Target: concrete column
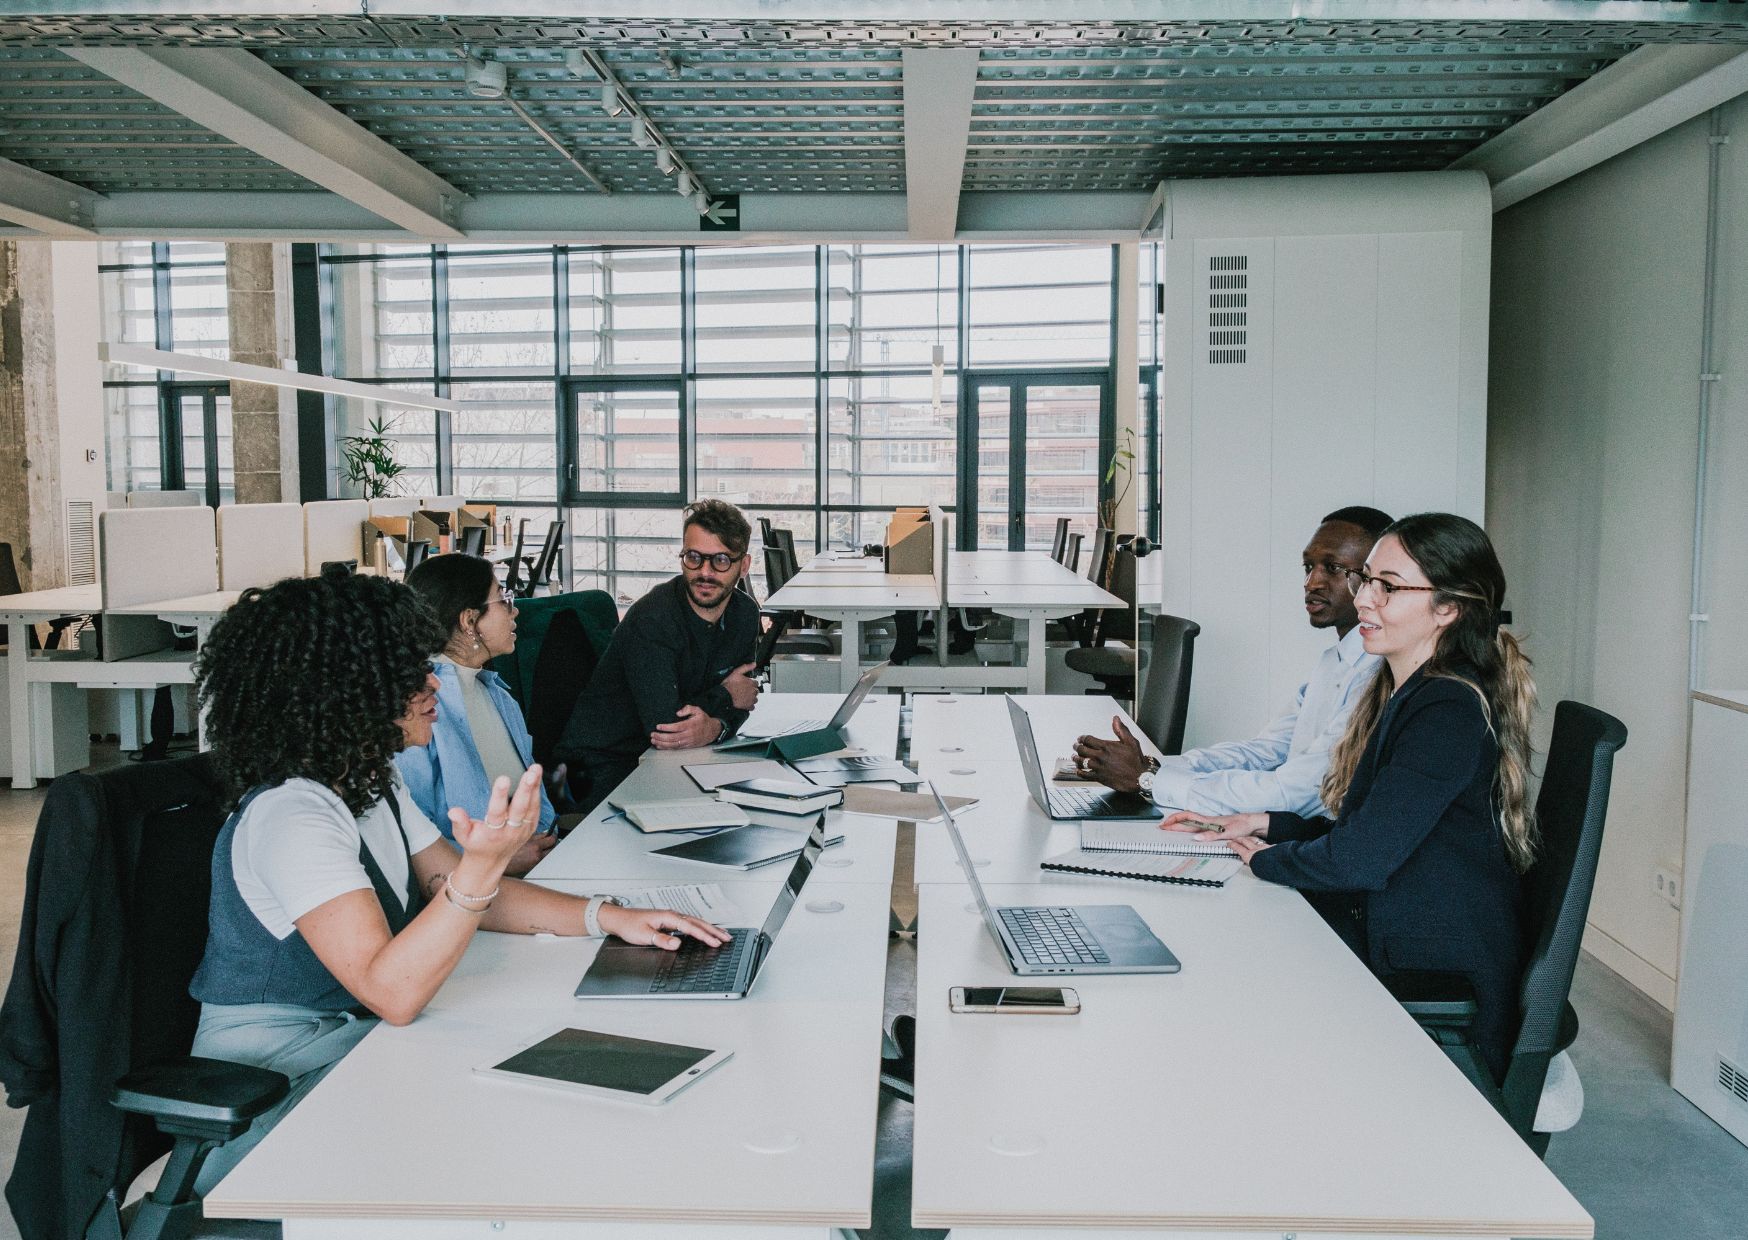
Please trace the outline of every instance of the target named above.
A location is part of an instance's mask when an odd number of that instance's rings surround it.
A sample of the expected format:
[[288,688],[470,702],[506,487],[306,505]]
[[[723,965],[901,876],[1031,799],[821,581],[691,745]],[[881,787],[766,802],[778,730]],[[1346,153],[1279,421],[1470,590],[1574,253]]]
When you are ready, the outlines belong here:
[[98,323],[96,246],[89,243],[55,243],[33,240],[0,242],[0,540],[11,543],[22,584],[27,591],[69,584],[68,499],[93,505],[81,513],[78,576],[89,580],[92,569],[89,523],[103,496],[101,402],[96,351]]
[[[1116,439],[1118,447],[1126,444],[1125,431],[1134,433],[1133,448],[1139,459],[1142,450],[1138,395],[1139,270],[1138,263],[1139,247],[1137,242],[1120,242],[1117,247],[1115,315],[1113,325],[1115,343],[1113,380]],[[1142,528],[1137,519],[1141,491],[1139,476],[1141,460],[1131,461],[1127,492],[1117,510],[1114,525],[1114,532],[1132,534]],[[1100,477],[1109,461],[1099,461]],[[1123,489],[1123,480],[1120,475],[1115,485],[1119,491]]]
[[[272,243],[227,243],[226,260],[230,358],[239,363],[280,368],[282,355],[275,247]],[[236,498],[238,503],[270,503],[282,500],[281,394],[284,388],[235,380],[230,383],[233,432],[233,462]]]

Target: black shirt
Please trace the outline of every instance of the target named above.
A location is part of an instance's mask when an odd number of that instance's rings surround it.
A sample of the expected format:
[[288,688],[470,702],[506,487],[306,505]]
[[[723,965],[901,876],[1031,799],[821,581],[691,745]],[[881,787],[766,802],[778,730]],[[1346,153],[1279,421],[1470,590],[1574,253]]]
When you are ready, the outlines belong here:
[[694,704],[726,724],[725,735],[738,729],[750,712],[736,708],[722,682],[735,668],[753,661],[759,628],[759,608],[749,596],[735,589],[719,622],[704,621],[688,602],[683,577],[677,576],[657,586],[632,605],[617,628],[590,681],[580,697],[555,751],[560,760],[573,763],[634,760],[649,747],[649,737],[657,724],[673,722],[682,705]]

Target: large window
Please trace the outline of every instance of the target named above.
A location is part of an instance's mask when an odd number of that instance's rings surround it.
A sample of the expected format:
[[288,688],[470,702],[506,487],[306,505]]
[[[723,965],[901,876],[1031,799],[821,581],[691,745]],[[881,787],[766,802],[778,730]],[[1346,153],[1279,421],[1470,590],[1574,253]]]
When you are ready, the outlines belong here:
[[[539,538],[554,516],[566,522],[566,574],[575,588],[605,587],[627,602],[673,572],[681,505],[690,497],[719,496],[791,530],[804,557],[817,545],[874,542],[895,504],[959,502],[961,457],[976,434],[960,426],[963,357],[980,369],[1085,371],[1110,366],[1113,251],[1107,246],[938,247],[910,244],[696,248],[332,246],[320,250],[328,372],[355,381],[412,386],[463,402],[458,414],[384,411],[412,493],[458,493],[497,503]],[[1098,487],[1103,428],[1088,422],[1074,441],[1039,449],[1040,470],[1067,479],[1081,508]],[[333,407],[339,434],[355,433],[367,413],[339,400]],[[755,588],[764,592],[763,563],[754,538]]]
[[[111,364],[104,369],[105,435],[108,490],[193,489],[214,505],[234,499],[228,385],[221,382],[188,383],[175,376]],[[101,337],[104,341],[220,358],[229,358],[225,252],[222,243],[160,242],[102,242],[99,253]]]

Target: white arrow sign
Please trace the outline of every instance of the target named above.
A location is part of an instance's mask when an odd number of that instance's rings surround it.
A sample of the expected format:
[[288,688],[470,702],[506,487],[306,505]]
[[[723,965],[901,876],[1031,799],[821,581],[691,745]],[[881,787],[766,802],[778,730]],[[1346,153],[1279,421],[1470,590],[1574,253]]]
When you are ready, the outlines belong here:
[[713,200],[704,214],[705,218],[715,225],[724,226],[730,218],[738,217],[738,208],[727,206],[725,202]]

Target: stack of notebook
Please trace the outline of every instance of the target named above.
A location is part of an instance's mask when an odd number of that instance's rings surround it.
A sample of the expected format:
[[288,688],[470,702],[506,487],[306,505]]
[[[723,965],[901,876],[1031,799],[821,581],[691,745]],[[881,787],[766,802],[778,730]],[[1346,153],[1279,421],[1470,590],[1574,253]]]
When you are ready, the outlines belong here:
[[1224,841],[1197,841],[1190,832],[1164,830],[1151,821],[1087,820],[1081,823],[1081,847],[1043,860],[1040,864],[1045,871],[1084,874],[1188,885],[1220,887],[1243,867]]

